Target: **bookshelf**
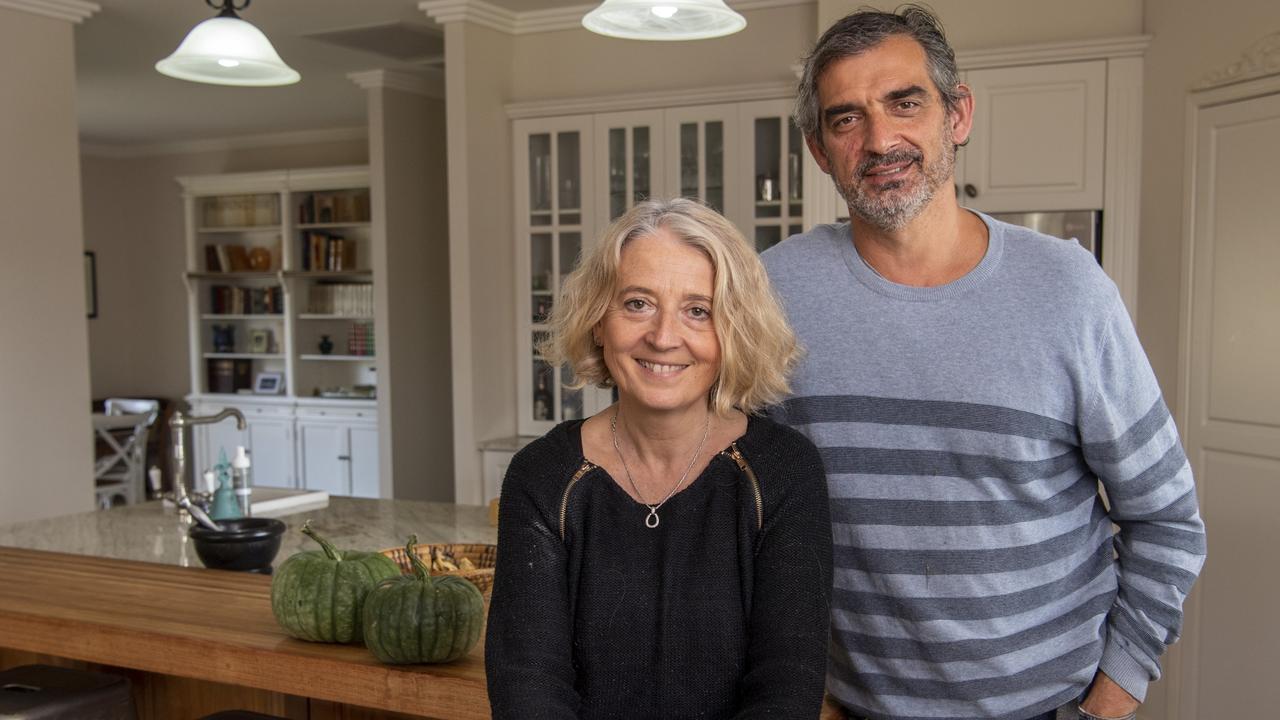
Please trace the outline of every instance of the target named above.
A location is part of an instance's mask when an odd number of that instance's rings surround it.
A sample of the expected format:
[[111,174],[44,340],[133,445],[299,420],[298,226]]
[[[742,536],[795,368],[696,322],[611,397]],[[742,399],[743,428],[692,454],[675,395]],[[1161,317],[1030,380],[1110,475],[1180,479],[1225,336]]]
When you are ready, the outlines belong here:
[[[368,169],[364,167],[330,168],[180,177],[185,213],[191,385],[189,400],[195,413],[205,414],[230,406],[242,410],[250,424],[244,433],[223,427],[199,426],[193,430],[196,470],[214,464],[220,451],[242,443],[253,454],[256,484],[303,488],[321,485],[335,494],[358,494],[379,486],[376,447],[378,380],[376,372],[373,249],[374,230]],[[343,453],[317,446],[320,438],[345,440]],[[274,385],[258,381],[278,377]]]

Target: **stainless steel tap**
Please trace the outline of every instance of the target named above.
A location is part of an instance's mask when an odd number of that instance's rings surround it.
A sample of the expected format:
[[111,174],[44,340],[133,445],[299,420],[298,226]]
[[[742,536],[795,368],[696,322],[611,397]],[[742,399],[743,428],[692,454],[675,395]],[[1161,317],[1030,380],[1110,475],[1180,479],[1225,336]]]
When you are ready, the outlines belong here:
[[174,502],[181,506],[191,505],[190,500],[184,481],[186,467],[185,456],[185,431],[190,426],[217,423],[231,416],[236,419],[237,429],[243,431],[246,427],[246,418],[237,408],[226,408],[216,415],[204,416],[188,416],[179,411],[175,411],[169,422],[173,442],[172,449],[174,465],[173,492]]

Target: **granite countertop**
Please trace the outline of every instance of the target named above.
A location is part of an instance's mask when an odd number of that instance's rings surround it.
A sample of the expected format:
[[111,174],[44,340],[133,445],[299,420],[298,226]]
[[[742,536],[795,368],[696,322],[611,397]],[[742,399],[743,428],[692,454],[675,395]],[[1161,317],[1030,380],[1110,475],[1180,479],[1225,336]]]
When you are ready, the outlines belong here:
[[[299,550],[320,548],[298,531],[308,518],[314,528],[341,549],[374,551],[403,545],[410,534],[416,533],[420,543],[496,543],[497,529],[489,525],[487,507],[403,500],[378,500],[331,496],[327,507],[279,517],[288,525],[275,565]],[[0,546],[4,546],[183,566],[202,567],[187,533],[191,521],[181,519],[176,509],[154,502],[0,526]]]

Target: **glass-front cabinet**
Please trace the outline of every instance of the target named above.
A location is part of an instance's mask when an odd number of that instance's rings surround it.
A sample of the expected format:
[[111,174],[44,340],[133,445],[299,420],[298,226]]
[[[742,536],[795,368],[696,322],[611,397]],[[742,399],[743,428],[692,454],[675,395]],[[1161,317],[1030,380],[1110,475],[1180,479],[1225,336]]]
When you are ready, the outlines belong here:
[[748,174],[750,199],[746,203],[748,213],[739,226],[759,252],[765,250],[791,235],[802,231],[804,189],[802,180],[805,149],[802,135],[789,116],[791,105],[785,101],[762,101],[740,105],[740,120],[746,131],[741,156],[753,163]]
[[669,109],[664,112],[667,134],[670,139],[668,153],[671,164],[667,171],[666,195],[697,198],[733,220],[740,211],[739,198],[730,190],[738,173],[738,156],[733,150],[737,144],[737,107],[734,103]]
[[663,113],[659,110],[596,115],[594,123],[596,156],[606,176],[597,182],[598,206],[602,211],[598,226],[602,229],[629,209],[638,201],[661,196],[664,161]]
[[[569,388],[573,375],[567,367],[559,372],[540,355],[539,344],[548,334],[547,322],[567,275],[574,269],[582,252],[585,239],[594,237],[596,212],[595,174],[592,170],[593,144],[592,119],[588,117],[515,122],[514,140],[516,159],[517,290],[518,362],[518,432],[523,435],[540,435],[562,420],[582,418],[607,405],[609,393],[595,388]],[[635,192],[633,179],[629,173],[623,186],[626,193]],[[629,135],[627,145],[635,143]]]
[[699,199],[725,215],[761,251],[802,230],[804,141],[790,120],[790,100],[766,100],[554,117],[523,118],[513,121],[514,134],[516,271],[517,276],[518,432],[522,435],[541,435],[560,421],[588,416],[611,404],[612,391],[595,388],[570,389],[571,370],[554,368],[537,352],[538,342],[548,334],[547,320],[568,273],[574,268],[583,249],[595,241],[613,221],[642,199],[681,196]]

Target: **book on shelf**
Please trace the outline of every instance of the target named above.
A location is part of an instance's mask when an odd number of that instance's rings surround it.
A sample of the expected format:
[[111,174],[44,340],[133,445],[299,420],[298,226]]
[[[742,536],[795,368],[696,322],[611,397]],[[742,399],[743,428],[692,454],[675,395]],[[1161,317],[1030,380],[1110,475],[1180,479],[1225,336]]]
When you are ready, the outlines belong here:
[[221,246],[226,248],[229,261],[229,269],[234,272],[242,272],[251,270],[251,266],[249,258],[248,249],[241,245],[232,244]]
[[250,360],[242,359],[211,358],[207,360],[207,391],[211,393],[234,393],[241,389],[247,389],[252,387],[252,366]]
[[225,270],[220,260],[217,246],[210,244],[204,246],[205,254],[205,261],[206,271],[211,272],[224,272]]
[[222,272],[226,272],[231,271],[232,268],[227,246],[223,244],[219,244],[215,246],[215,251],[221,271]]
[[375,352],[374,326],[373,322],[364,321],[351,324],[348,336],[348,354],[355,356],[373,356]]
[[320,232],[309,232],[303,238],[301,255],[303,270],[310,271],[325,271],[338,272],[356,270],[356,256],[357,240],[343,236]]
[[283,313],[283,292],[281,286],[259,287],[244,287],[221,285],[212,285],[210,289],[210,310],[212,314],[233,315],[253,314],[278,315]]

